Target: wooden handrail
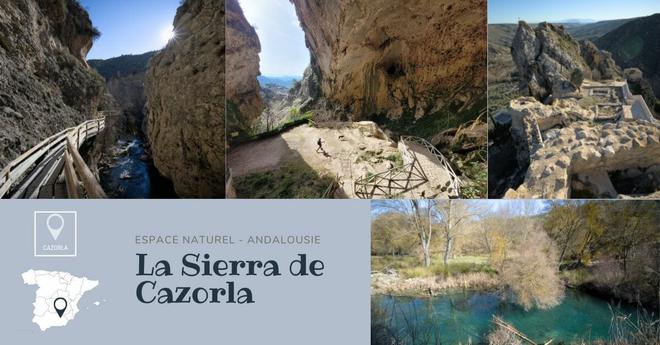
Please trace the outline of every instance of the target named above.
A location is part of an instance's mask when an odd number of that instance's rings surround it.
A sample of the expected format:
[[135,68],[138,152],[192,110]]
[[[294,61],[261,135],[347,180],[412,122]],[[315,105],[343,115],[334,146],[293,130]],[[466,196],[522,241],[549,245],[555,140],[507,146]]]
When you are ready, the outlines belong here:
[[68,152],[64,152],[65,163],[64,168],[68,197],[72,199],[79,199],[80,197],[78,186],[78,181],[73,165],[72,159]]
[[72,159],[74,167],[82,182],[86,192],[90,198],[101,199],[108,198],[96,178],[87,165],[78,151],[77,147],[75,147],[71,138],[68,138],[67,148],[68,152]]
[[77,126],[65,129],[47,138],[27,151],[11,162],[0,171],[0,198],[4,197],[12,188],[14,184],[22,180],[25,175],[30,172],[34,164],[55,154],[61,145],[68,145],[67,141],[73,139],[78,143],[75,152],[78,153],[78,148],[90,137],[95,135],[105,128],[105,117],[98,118],[86,121]]

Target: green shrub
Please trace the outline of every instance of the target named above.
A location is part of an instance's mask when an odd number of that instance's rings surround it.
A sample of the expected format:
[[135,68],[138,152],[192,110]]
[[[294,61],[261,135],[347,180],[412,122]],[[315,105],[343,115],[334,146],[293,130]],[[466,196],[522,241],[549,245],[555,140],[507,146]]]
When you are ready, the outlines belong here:
[[402,153],[395,153],[385,157],[385,159],[390,161],[393,162],[395,167],[400,167],[404,165],[403,158],[401,154]]
[[575,68],[572,72],[570,77],[570,81],[577,87],[579,88],[583,82],[584,80],[584,75],[582,70],[578,68]]

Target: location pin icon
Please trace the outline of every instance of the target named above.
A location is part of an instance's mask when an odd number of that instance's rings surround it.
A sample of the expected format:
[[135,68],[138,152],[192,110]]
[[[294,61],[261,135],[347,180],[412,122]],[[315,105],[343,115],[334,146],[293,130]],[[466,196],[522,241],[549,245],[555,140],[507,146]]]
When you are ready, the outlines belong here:
[[67,307],[67,303],[66,299],[59,297],[55,299],[53,303],[55,309],[60,318],[61,318]]
[[60,214],[54,213],[50,214],[46,220],[46,226],[51,234],[51,235],[56,242],[64,227],[64,218]]

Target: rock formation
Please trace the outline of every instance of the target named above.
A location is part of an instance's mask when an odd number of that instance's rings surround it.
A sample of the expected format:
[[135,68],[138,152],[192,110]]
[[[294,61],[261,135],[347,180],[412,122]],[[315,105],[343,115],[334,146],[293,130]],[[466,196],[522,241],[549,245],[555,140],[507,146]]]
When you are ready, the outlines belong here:
[[136,134],[141,133],[143,129],[144,111],[146,100],[144,85],[145,75],[149,60],[157,52],[150,52],[140,55],[126,55],[105,60],[91,60],[87,62],[102,75],[106,80],[106,88],[117,104],[116,114],[121,116],[106,120],[106,123],[110,123],[111,131],[119,133],[125,133]]
[[323,96],[331,103],[340,105],[353,121],[384,115],[392,121],[407,117],[408,122],[435,114],[451,105],[456,109],[467,108],[485,97],[486,45],[486,0],[459,1],[455,0],[430,1],[426,0],[397,1],[385,0],[329,0],[325,1],[303,0],[292,0],[305,33],[307,45],[311,52],[312,68],[317,72]]
[[624,70],[624,75],[627,82],[630,88],[631,92],[641,95],[650,109],[655,110],[655,114],[656,118],[660,119],[660,109],[657,108],[660,104],[655,96],[653,88],[650,82],[643,76],[643,72],[638,68],[628,68]]
[[178,10],[174,22],[175,36],[164,49],[152,58],[147,72],[145,85],[148,102],[147,134],[154,162],[160,173],[172,181],[178,195],[182,197],[224,197],[224,158],[225,154],[224,93],[224,73],[225,69],[224,52],[224,2],[215,0],[185,0]]
[[291,103],[299,99],[302,102],[301,111],[308,110],[314,102],[318,101],[321,95],[320,86],[320,82],[318,77],[318,73],[313,71],[313,66],[309,65],[305,70],[303,74],[303,78],[298,82],[289,90],[289,94],[287,100]]
[[601,51],[592,43],[588,41],[576,42],[561,26],[543,22],[534,28],[521,20],[513,41],[511,51],[520,75],[520,88],[523,93],[544,102],[548,102],[551,98],[560,98],[570,96],[576,96],[582,80],[587,79],[596,81],[601,80],[622,79],[622,73],[608,52]]
[[601,198],[615,198],[622,194],[617,191],[610,177],[612,173],[631,170],[646,171],[655,185],[650,187],[649,195],[660,189],[660,121],[633,120],[599,123],[594,121],[595,113],[582,107],[574,100],[564,100],[551,105],[544,105],[532,98],[520,98],[511,102],[509,108],[499,115],[511,118],[511,134],[516,137],[519,144],[516,158],[521,166],[527,161],[528,167],[522,185],[516,190],[510,190],[505,197],[563,199],[582,192],[587,196]]
[[259,74],[259,53],[261,49],[260,43],[255,30],[247,21],[237,0],[227,0],[226,7],[226,28],[227,46],[226,55],[227,67],[226,90],[228,126],[227,131],[230,141],[234,136],[249,134],[254,126],[264,107],[259,92],[259,84],[257,78]]
[[[599,50],[588,41],[576,42],[559,26],[543,23],[534,29],[521,21],[513,43],[512,54],[521,75],[522,86],[532,97],[523,97],[512,100],[507,107],[492,118],[492,127],[489,137],[489,196],[513,198],[610,198],[647,197],[660,193],[660,122],[655,119],[641,96],[635,94],[608,53]],[[627,79],[633,82],[640,80],[643,74],[638,70],[630,69],[624,71]]]
[[42,140],[66,128],[74,126],[95,115],[104,90],[103,79],[86,64],[85,57],[99,33],[93,26],[86,11],[74,0],[5,0],[0,3],[0,168]]

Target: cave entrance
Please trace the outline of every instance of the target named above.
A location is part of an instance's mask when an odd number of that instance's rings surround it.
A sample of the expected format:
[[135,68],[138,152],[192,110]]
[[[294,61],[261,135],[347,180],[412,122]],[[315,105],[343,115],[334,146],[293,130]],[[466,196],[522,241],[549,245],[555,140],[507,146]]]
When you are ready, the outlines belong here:
[[296,13],[294,5],[288,0],[238,0],[248,22],[254,27],[261,45],[259,75],[260,94],[264,105],[264,109],[256,124],[255,133],[262,133],[270,132],[279,128],[285,128],[305,120],[312,115],[305,111],[305,102],[308,98],[304,91],[301,82],[306,69],[310,63],[310,53],[305,42],[305,36]]
[[571,177],[571,198],[591,199],[598,198],[616,198],[620,196],[637,197],[645,197],[660,192],[660,166],[656,165],[651,167],[640,167],[606,171],[602,170],[597,170],[573,174]]

